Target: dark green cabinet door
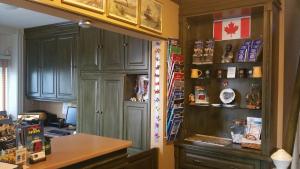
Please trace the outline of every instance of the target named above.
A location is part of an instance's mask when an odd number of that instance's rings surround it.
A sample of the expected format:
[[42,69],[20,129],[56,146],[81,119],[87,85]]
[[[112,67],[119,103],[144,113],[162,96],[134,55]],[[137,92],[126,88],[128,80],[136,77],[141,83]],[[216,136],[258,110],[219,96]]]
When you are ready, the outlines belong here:
[[78,117],[78,128],[79,132],[84,133],[90,134],[99,135],[100,131],[99,120],[99,113],[100,115],[99,108],[100,102],[99,98],[100,94],[99,92],[100,79],[98,76],[92,75],[82,75],[80,79],[80,90],[79,105],[80,109]]
[[27,71],[27,96],[30,97],[40,97],[40,53],[40,42],[39,40],[35,40],[31,39],[26,41],[26,47]]
[[102,70],[123,70],[124,68],[124,37],[123,35],[108,31],[103,31],[102,34],[101,38],[102,54],[101,66]]
[[147,103],[139,103],[135,102],[125,101],[124,106],[124,124],[125,122],[124,129],[124,138],[127,140],[131,140],[133,144],[132,143],[132,147],[130,147],[130,151],[133,153],[139,152],[148,149],[149,131],[150,127],[149,125],[150,113],[148,112]]
[[126,48],[125,65],[125,69],[128,70],[147,70],[149,66],[150,45],[149,41],[131,37],[126,37]]
[[101,102],[102,122],[102,126],[101,124],[102,131],[101,135],[108,137],[117,138],[122,138],[123,134],[123,101],[124,93],[123,95],[124,89],[124,75],[117,75],[111,74],[109,75],[102,75],[101,78]]
[[42,61],[41,78],[41,97],[46,99],[50,98],[48,99],[56,98],[56,75],[57,55],[57,51],[56,53],[57,46],[57,42],[55,37],[50,37],[52,38],[48,38],[41,40],[41,57]]
[[96,28],[90,28],[88,29],[80,29],[80,50],[79,59],[80,69],[83,70],[100,70],[100,61],[101,57],[99,41],[100,35],[100,29]]
[[76,77],[76,70],[77,42],[77,38],[75,34],[72,34],[68,35],[62,35],[57,38],[57,44],[58,48],[57,53],[57,98],[59,99],[68,100],[72,100],[76,99],[76,82],[77,84]]

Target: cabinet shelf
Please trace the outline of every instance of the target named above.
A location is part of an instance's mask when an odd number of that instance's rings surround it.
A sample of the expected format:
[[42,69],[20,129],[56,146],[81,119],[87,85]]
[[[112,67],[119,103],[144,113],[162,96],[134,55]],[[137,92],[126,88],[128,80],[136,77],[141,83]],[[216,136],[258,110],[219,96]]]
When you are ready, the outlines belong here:
[[190,106],[200,107],[213,108],[222,109],[220,108],[229,109],[238,109],[242,110],[257,111],[261,111],[261,109],[250,109],[246,107],[240,106],[228,107],[220,105],[221,106],[214,106],[207,104],[201,104],[193,103],[189,103]]
[[231,63],[215,63],[211,64],[193,63],[191,65],[199,67],[203,66],[210,67],[229,67],[233,66],[238,67],[244,67],[257,66],[261,66],[262,64],[262,62],[235,62]]

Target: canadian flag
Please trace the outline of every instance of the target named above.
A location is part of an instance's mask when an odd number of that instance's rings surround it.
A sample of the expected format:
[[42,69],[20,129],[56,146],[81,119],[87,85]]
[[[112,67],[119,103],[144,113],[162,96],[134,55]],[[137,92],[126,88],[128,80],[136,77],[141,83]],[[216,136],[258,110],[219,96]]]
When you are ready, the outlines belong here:
[[227,40],[238,39],[242,39],[249,38],[251,33],[251,17],[249,16],[245,17],[243,17],[227,19],[214,21],[214,38],[216,41]]

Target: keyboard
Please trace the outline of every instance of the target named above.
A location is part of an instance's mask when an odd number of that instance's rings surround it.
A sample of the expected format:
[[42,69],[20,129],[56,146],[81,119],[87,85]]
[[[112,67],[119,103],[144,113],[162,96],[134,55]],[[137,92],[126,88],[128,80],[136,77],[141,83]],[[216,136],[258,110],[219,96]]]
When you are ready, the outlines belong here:
[[48,132],[52,134],[62,135],[63,136],[72,134],[70,132],[58,130],[49,130]]

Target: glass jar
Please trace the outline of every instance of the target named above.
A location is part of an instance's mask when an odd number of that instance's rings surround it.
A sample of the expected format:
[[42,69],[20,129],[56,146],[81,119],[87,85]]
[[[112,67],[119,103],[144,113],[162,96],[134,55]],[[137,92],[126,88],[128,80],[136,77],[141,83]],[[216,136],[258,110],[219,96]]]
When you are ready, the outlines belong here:
[[233,143],[240,144],[245,133],[245,124],[246,124],[245,120],[234,120],[230,128],[231,135]]

